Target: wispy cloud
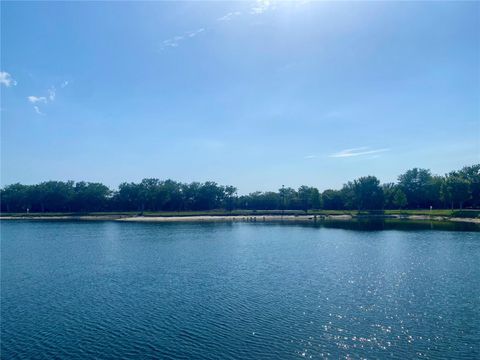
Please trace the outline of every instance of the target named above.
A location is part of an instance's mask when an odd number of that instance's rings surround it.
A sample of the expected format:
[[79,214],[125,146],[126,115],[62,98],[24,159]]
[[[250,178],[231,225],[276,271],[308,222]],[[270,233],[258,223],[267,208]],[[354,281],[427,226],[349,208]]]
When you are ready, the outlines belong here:
[[[54,102],[56,98],[57,91],[55,86],[50,86],[52,87],[48,88],[47,93],[45,96],[39,96],[31,95],[27,97],[27,100],[32,104],[34,104],[33,108],[36,113],[40,115],[47,115],[41,111],[38,105],[43,104],[48,104]],[[65,88],[69,83],[68,81],[63,81],[60,85],[61,88]]]
[[274,9],[275,7],[273,4],[273,2],[269,0],[257,0],[256,4],[251,9],[251,14],[258,15],[263,13],[271,9]]
[[[250,10],[244,13],[240,11],[233,11],[229,12],[224,15],[217,18],[216,20],[220,22],[230,22],[233,18],[250,14],[251,15],[259,15],[276,8],[274,1],[270,0],[258,0],[248,9]],[[164,40],[161,42],[160,50],[165,50],[171,48],[176,48],[180,46],[184,42],[187,40],[195,37],[201,33],[207,30],[207,28],[203,27],[196,30],[183,33]]]
[[199,29],[187,33],[188,37],[194,37],[199,34],[205,31],[205,29],[203,28],[199,28]]
[[38,106],[33,106],[34,109],[37,114],[41,115],[45,115],[45,114],[41,112]]
[[315,155],[311,154],[313,155],[308,155],[303,158],[305,159],[313,159],[318,157],[319,156]]
[[0,84],[1,84],[7,87],[13,86],[17,85],[17,83],[11,76],[8,72],[0,71]]
[[216,19],[219,21],[229,21],[233,18],[242,14],[240,11],[236,11],[234,12],[230,12]]
[[29,102],[34,104],[37,103],[47,103],[47,98],[42,96],[41,97],[33,96],[28,96],[27,98]]
[[[164,40],[161,42],[160,50],[165,50],[169,48],[176,48],[180,46],[184,42],[189,39],[193,38],[208,29],[203,27],[196,30],[183,33]],[[269,0],[257,0],[254,4],[249,10],[246,14],[255,15],[259,15],[276,8],[273,1]],[[222,16],[217,18],[217,21],[222,22],[229,22],[234,18],[240,16],[245,16],[241,11],[231,11]]]
[[386,152],[391,150],[387,148],[376,149],[372,149],[368,147],[358,147],[360,148],[355,148],[342,150],[336,153],[330,154],[329,157],[337,158],[352,157],[381,153]]
[[169,39],[164,40],[162,43],[162,50],[166,48],[178,47],[182,41],[193,38],[205,31],[205,28],[200,28],[195,30],[186,32],[184,34],[175,36]]
[[179,41],[183,40],[183,37],[177,36],[174,38],[168,39],[163,41],[163,45],[162,49],[168,47],[176,47],[179,45]]

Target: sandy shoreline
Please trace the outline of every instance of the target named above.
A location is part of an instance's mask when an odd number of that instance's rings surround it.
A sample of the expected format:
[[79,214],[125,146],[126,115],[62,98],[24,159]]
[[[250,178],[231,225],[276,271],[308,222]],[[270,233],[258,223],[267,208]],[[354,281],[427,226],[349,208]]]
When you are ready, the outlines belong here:
[[76,216],[64,215],[59,216],[0,216],[0,220],[89,220],[87,221],[94,220],[102,221],[113,220],[118,220],[123,216],[113,215],[80,215]]
[[349,221],[353,220],[384,219],[390,219],[419,221],[441,221],[464,222],[480,224],[480,218],[462,218],[454,217],[434,216],[430,217],[425,215],[387,215],[383,216],[379,215],[365,216],[339,215],[259,215],[252,216],[248,215],[234,215],[230,216],[224,215],[204,215],[182,216],[139,216],[117,215],[88,215],[82,216],[0,216],[0,220],[63,220],[98,221],[148,222],[312,222],[328,220]]
[[224,222],[233,221],[242,221],[246,222],[257,221],[313,221],[325,219],[349,220],[353,219],[351,215],[313,216],[315,215],[273,215],[257,216],[235,215],[230,216],[224,215],[205,215],[183,216],[130,216],[108,215],[104,216],[100,215],[89,215],[85,216],[0,216],[0,220],[101,220],[108,220],[132,222],[202,222],[209,221],[213,222],[218,221]]
[[[206,222],[204,221],[240,222],[285,221],[316,221],[331,217],[308,215],[284,215],[286,216],[278,215],[252,216],[234,215],[236,216],[215,216],[205,215],[203,216],[183,216],[161,217],[131,217],[119,219],[117,221],[148,222]],[[347,215],[334,216],[336,219],[343,220],[351,220],[353,216]]]

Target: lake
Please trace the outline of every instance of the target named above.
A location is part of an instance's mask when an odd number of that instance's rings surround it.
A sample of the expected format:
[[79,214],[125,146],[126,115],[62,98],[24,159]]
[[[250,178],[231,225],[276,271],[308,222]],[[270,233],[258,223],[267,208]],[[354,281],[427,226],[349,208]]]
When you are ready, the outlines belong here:
[[1,221],[1,350],[3,359],[84,359],[89,358],[112,359],[271,359],[322,358],[472,359],[480,357],[480,233],[469,226],[463,231],[436,230],[425,227],[379,230],[374,227],[311,226],[292,224],[236,223],[184,223],[170,224],[105,222]]

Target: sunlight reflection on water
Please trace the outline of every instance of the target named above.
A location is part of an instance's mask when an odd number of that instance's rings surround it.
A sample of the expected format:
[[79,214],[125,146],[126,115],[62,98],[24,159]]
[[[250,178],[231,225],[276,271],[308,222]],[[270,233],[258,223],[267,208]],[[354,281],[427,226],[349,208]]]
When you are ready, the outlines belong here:
[[480,329],[480,271],[478,265],[480,254],[480,233],[420,230],[400,231],[361,231],[309,226],[262,224],[141,224],[106,222],[77,223],[73,222],[4,222],[1,228],[2,263],[2,355],[7,358],[58,357],[81,359],[86,357],[119,358],[278,358],[474,358],[479,355]]

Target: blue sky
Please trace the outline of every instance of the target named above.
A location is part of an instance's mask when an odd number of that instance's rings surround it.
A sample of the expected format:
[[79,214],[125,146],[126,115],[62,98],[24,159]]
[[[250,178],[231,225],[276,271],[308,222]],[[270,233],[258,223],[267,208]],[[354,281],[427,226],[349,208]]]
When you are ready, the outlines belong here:
[[113,187],[124,181],[138,181],[144,177],[170,178],[186,182],[211,180],[237,186],[240,193],[306,184],[323,189],[341,187],[343,183],[363,175],[375,175],[383,182],[395,181],[399,174],[412,167],[425,167],[439,174],[480,162],[480,2],[299,2],[177,2],[1,3],[1,183],[35,183],[49,179],[99,181]]

